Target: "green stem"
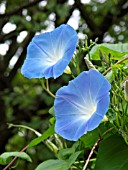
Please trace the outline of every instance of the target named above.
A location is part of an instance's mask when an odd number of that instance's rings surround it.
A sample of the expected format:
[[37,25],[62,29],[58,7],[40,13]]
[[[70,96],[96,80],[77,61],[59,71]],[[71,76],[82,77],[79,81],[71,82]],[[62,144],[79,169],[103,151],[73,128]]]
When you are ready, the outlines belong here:
[[72,73],[71,75],[74,80],[75,77]]
[[88,40],[86,38],[85,43],[85,48],[87,52],[89,57],[89,61],[91,61],[91,58],[89,50],[90,50],[90,46],[88,46]]
[[35,133],[38,137],[41,136],[41,133],[40,133],[34,129],[30,127],[23,125],[16,125],[8,123],[7,123],[9,127],[9,128],[14,127],[22,128],[27,129]]
[[[24,128],[29,130],[33,132],[38,136],[41,136],[41,133],[40,133],[34,129],[24,125],[19,125],[9,124],[8,122],[9,128],[13,127]],[[54,145],[48,138],[45,142],[46,146],[52,151],[55,153],[55,156],[58,152],[58,147],[57,149],[56,145]],[[11,167],[12,164],[16,161],[17,157],[14,157],[12,160],[3,170],[6,170]],[[28,147],[30,145],[28,145],[24,147],[20,152],[24,152]]]
[[127,115],[128,113],[127,109],[128,111],[128,105],[126,105],[125,110],[125,115]]
[[76,60],[75,64],[76,62],[76,67],[77,75],[79,75],[81,71],[80,70],[79,61],[79,57],[77,56],[79,56],[81,52],[80,48],[76,56]]
[[60,139],[58,135],[56,134],[54,134],[55,139],[57,146],[58,144],[59,149],[63,149],[63,144]]
[[46,89],[47,93],[53,97],[54,99],[55,97],[55,95],[51,92],[49,88],[49,83],[47,78],[46,81]]
[[54,152],[54,153],[57,157],[58,150],[59,150],[57,146],[48,139],[45,141],[46,146],[53,152]]
[[[39,137],[43,134],[40,133],[34,129],[24,125],[19,125],[9,124],[8,122],[9,128],[13,127],[24,128],[29,130],[33,132]],[[56,154],[58,151],[58,150],[57,146],[48,139],[44,142],[48,148]]]
[[[128,59],[128,57],[126,57],[120,60],[116,63],[114,64],[119,64],[123,62]],[[109,67],[106,71],[103,72],[103,75],[107,74],[112,68],[113,67]]]
[[55,95],[50,91],[49,86],[48,79],[46,79],[46,87],[44,81],[44,80],[39,79],[43,88],[51,97],[55,98]]

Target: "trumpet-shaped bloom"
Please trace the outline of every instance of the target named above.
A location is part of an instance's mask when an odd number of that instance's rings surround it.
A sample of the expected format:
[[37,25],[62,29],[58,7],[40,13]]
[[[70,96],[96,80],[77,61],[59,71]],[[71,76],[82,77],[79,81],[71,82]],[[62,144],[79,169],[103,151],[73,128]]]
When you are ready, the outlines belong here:
[[60,76],[64,71],[68,65],[75,51],[78,39],[77,33],[75,31],[71,26],[63,24],[54,30],[50,32],[45,33],[35,36],[30,43],[27,49],[27,56],[25,61],[21,69],[21,72],[25,77],[30,78],[41,78],[43,77],[48,78],[52,77],[56,78]]
[[107,112],[110,100],[109,95],[109,91],[111,87],[109,83],[98,71],[94,70],[88,70],[90,71],[85,71],[83,72],[77,77],[73,80],[69,82],[68,86],[65,86],[59,89],[56,94],[56,98],[54,103],[54,107],[56,115],[56,119],[55,130],[59,135],[66,139],[75,141],[77,140],[83,135],[92,130],[96,128],[102,120],[106,112]]

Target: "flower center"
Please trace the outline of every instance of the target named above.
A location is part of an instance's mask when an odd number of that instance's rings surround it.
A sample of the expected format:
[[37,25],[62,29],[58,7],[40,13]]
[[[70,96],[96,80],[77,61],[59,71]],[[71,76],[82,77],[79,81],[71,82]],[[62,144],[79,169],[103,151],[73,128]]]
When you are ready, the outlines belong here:
[[91,117],[96,110],[96,105],[93,105],[90,110],[89,114]]
[[85,115],[88,117],[90,117],[95,113],[96,109],[97,108],[95,104],[91,105],[91,103],[89,106],[84,108],[84,113],[87,113]]

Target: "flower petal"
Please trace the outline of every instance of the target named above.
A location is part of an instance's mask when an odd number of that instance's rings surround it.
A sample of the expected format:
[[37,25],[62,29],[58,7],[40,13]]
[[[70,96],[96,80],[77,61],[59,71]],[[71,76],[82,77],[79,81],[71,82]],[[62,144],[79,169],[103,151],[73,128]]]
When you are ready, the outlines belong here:
[[[56,118],[55,131],[60,135],[66,139],[75,141],[79,139],[82,135],[93,129],[97,127],[107,111],[109,102],[109,93],[110,85],[108,82],[98,71],[94,70],[88,70],[90,71],[83,72],[77,77],[73,80],[69,82],[68,86],[65,86],[59,89],[56,94],[56,98],[54,104],[55,111],[56,115]],[[104,85],[107,89],[103,88]],[[101,90],[103,89],[104,91]]]
[[51,32],[44,33],[39,35],[35,36],[30,43],[27,50],[27,56],[25,61],[22,67],[21,71],[24,76],[28,78],[39,78],[43,77],[48,78],[52,77],[56,78],[60,76],[62,74],[69,63],[72,57],[76,47],[77,43],[78,37],[75,31],[71,26],[62,24],[64,25],[62,25]]
[[103,120],[104,116],[106,113],[108,109],[110,101],[109,93],[106,94],[106,95],[102,97],[102,98],[97,104],[97,110],[96,111],[88,121],[87,123],[88,125],[88,131],[90,131],[96,128],[97,126],[98,128],[99,123]]
[[[93,100],[100,100],[100,98],[110,90],[111,86],[108,82],[104,77],[105,76],[100,75],[102,74],[97,71],[92,69],[91,71],[90,69],[90,92],[91,94],[89,95],[93,96]],[[95,75],[94,73],[95,71]]]
[[68,116],[68,122],[67,119],[64,115],[63,117],[63,121],[60,117],[60,120],[58,117],[58,122],[56,124],[55,129],[56,133],[60,134],[62,137],[68,140],[76,141],[77,140],[84,134],[82,133],[87,131],[87,124],[85,124],[85,120],[79,119],[77,119],[78,117],[77,118],[72,115],[73,116]]

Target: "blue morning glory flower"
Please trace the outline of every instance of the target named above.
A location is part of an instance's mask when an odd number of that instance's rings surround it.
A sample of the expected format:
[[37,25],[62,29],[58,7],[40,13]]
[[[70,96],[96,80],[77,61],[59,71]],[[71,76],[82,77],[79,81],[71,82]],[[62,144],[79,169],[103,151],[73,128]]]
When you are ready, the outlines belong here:
[[21,72],[25,77],[30,78],[41,78],[43,77],[48,78],[52,77],[56,78],[60,76],[64,71],[68,65],[73,55],[77,45],[78,37],[76,32],[71,26],[63,24],[54,30],[50,32],[45,33],[35,36],[30,43],[27,50],[27,56],[25,61],[21,69]]
[[55,131],[61,136],[66,139],[74,141],[78,140],[81,136],[92,130],[96,128],[102,120],[108,109],[109,104],[110,100],[109,93],[111,86],[101,73],[93,69],[91,70],[82,72],[80,75],[73,80],[69,82],[68,86],[61,87],[57,92],[56,94],[56,98],[54,103],[54,107],[56,115]]

